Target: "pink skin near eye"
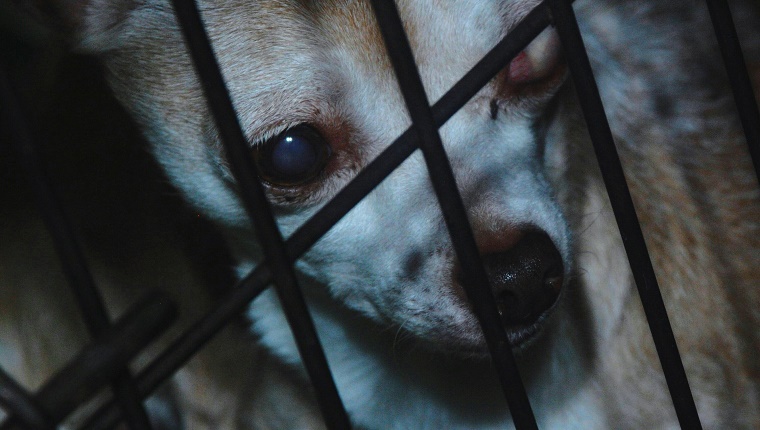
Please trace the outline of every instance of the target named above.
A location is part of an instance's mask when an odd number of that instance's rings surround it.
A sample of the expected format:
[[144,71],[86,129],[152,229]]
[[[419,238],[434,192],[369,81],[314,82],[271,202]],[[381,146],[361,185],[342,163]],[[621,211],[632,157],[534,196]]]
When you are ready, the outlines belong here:
[[538,36],[521,52],[513,59],[509,66],[508,75],[508,82],[515,84],[528,84],[532,82],[538,81],[551,75],[559,61],[560,53],[560,42],[555,30],[551,28],[547,28]]

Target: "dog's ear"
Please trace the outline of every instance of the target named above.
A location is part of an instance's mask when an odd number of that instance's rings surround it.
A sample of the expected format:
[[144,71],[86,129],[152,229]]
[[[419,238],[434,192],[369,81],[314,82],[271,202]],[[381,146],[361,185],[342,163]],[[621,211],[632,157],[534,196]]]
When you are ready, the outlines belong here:
[[136,8],[141,0],[13,0],[21,9],[33,15],[44,24],[60,33],[74,46],[84,51],[97,52],[106,51],[117,46],[120,39],[119,35],[122,25],[132,10]]

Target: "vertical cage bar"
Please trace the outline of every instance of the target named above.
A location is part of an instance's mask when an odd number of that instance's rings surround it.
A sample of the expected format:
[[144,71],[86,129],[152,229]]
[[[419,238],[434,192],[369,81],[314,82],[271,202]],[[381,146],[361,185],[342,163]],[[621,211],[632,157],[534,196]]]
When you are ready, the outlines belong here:
[[[0,107],[3,122],[10,131],[10,139],[29,182],[42,217],[50,233],[63,269],[89,332],[95,338],[109,329],[110,324],[104,304],[88,268],[80,246],[73,234],[70,225],[39,160],[32,134],[21,113],[21,107],[14,93],[3,67],[0,67],[0,95],[3,101]],[[151,429],[150,422],[136,392],[129,370],[125,368],[117,374],[112,382],[113,391],[125,413],[125,418],[132,429]]]
[[508,340],[495,305],[484,266],[481,260],[467,214],[432,114],[431,109],[394,1],[382,0],[372,0],[372,5],[413,124],[418,136],[422,152],[457,255],[466,281],[465,290],[482,328],[515,424],[518,429],[538,429]]
[[638,290],[679,422],[684,429],[702,429],[686,375],[649,256],[646,245],[625,178],[586,51],[571,4],[566,0],[548,0],[551,8],[553,21],[560,36],[565,55],[579,98],[599,164]]
[[275,287],[290,325],[304,365],[317,393],[317,399],[327,425],[333,429],[350,429],[350,424],[330,371],[324,352],[321,346],[312,320],[297,282],[291,260],[271,211],[268,201],[249,154],[249,144],[239,124],[234,108],[206,33],[195,1],[172,0],[174,7],[220,135],[228,155],[227,159],[240,188],[240,196],[252,221],[264,251],[266,263],[271,269]]
[[760,114],[752,84],[746,65],[730,9],[726,0],[707,0],[707,5],[729,79],[740,119],[743,128],[758,181],[760,181]]

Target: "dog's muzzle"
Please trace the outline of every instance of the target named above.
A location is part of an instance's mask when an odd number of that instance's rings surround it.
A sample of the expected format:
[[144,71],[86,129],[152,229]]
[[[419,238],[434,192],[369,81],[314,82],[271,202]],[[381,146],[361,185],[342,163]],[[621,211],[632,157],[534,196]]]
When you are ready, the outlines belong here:
[[533,337],[540,330],[540,324],[550,312],[559,298],[564,281],[564,268],[562,256],[549,236],[543,231],[531,230],[522,234],[517,241],[506,249],[489,253],[483,256],[485,266],[503,324],[508,333],[513,346],[517,346]]
[[[538,230],[528,230],[523,232],[514,231],[508,236],[513,238],[504,242],[509,244],[502,249],[494,249],[492,244],[483,256],[483,260],[502,323],[513,346],[519,346],[534,337],[540,330],[542,323],[551,312],[559,297],[564,283],[564,266],[561,255],[551,239],[545,232]],[[461,278],[461,271],[457,270],[457,279],[461,286],[465,280]]]

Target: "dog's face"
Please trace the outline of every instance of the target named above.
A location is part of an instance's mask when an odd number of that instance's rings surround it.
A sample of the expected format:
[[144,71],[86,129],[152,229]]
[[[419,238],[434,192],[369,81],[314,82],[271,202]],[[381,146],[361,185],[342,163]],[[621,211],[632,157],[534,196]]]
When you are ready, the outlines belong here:
[[[250,140],[252,157],[259,168],[284,235],[288,236],[411,124],[369,4],[353,1],[206,1],[201,9],[243,128]],[[541,131],[551,99],[565,78],[556,37],[547,30],[440,130],[510,337],[518,345],[531,337],[554,307],[571,265],[569,234],[549,178],[558,176],[548,171],[562,165],[562,145],[547,145]],[[418,339],[452,350],[483,351],[482,335],[465,297],[458,263],[420,152],[406,161],[306,254],[298,266],[345,306],[385,326],[401,327]],[[169,5],[159,0],[92,0],[84,24],[84,46],[99,52],[109,70],[114,91],[140,122],[173,182],[206,214],[237,233],[248,252],[242,257],[256,263],[260,257],[213,123]],[[399,8],[431,103],[437,100],[538,2],[533,0],[424,2],[402,1]]]

